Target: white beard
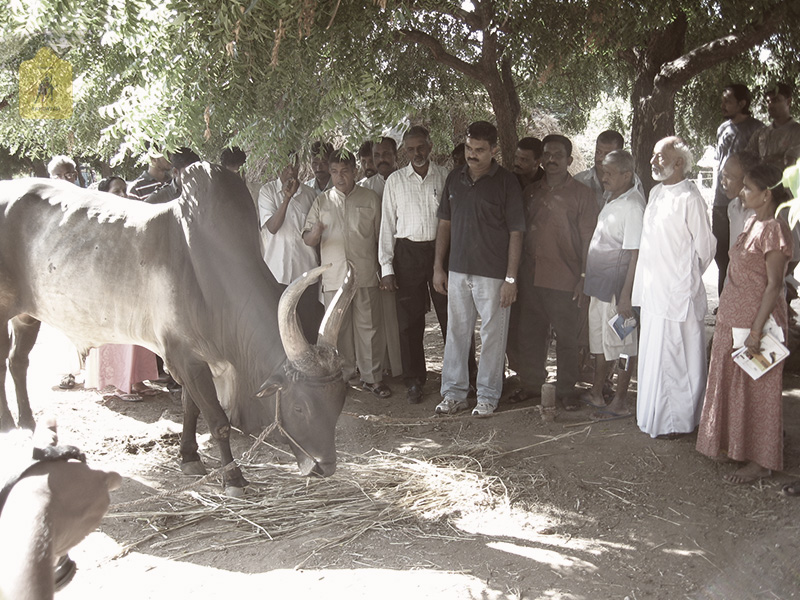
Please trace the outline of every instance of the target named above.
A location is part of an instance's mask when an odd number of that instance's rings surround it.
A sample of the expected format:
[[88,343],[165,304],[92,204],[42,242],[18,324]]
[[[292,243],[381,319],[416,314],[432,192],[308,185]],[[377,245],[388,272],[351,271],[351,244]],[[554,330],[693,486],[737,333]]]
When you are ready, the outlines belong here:
[[671,164],[663,169],[661,173],[657,172],[655,168],[652,168],[651,171],[652,176],[655,181],[663,181],[668,179],[674,174],[675,168],[674,164]]

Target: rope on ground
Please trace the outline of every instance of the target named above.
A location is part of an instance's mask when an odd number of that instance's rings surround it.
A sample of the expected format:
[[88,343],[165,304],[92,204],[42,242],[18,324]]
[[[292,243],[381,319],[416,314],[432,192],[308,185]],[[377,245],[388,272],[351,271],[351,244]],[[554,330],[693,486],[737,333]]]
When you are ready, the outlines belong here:
[[[400,425],[419,425],[426,424],[437,421],[444,421],[463,420],[468,419],[473,420],[477,417],[471,415],[469,411],[465,411],[464,414],[456,415],[445,415],[435,414],[428,417],[421,417],[413,421],[409,421],[407,417],[395,417],[384,415],[365,414],[343,411],[340,415],[363,420],[369,422],[377,421]],[[533,406],[516,408],[493,414],[490,418],[503,415],[534,410],[539,411],[539,405]]]
[[[110,511],[135,506],[162,499],[189,491],[202,485],[217,477],[221,476],[226,472],[238,467],[238,463],[234,460],[233,462],[213,470],[195,481],[177,488],[150,495],[136,500],[113,504],[109,508]],[[243,453],[242,458],[243,462],[249,462],[254,454],[257,447],[264,442],[265,438],[274,427],[270,426],[265,428],[249,449]]]

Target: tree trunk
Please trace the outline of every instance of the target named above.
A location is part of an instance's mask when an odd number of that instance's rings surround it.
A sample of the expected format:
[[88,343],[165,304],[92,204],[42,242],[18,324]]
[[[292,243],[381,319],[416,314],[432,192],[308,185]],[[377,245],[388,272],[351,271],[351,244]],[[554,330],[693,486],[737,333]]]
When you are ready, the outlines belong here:
[[498,133],[500,152],[499,162],[508,169],[512,167],[518,139],[517,127],[520,111],[518,101],[515,108],[513,100],[502,87],[498,90],[496,85],[486,85],[495,116]]
[[650,93],[643,92],[638,81],[634,87],[632,99],[633,115],[631,137],[631,146],[634,159],[635,169],[642,182],[647,195],[654,184],[650,167],[650,162],[654,146],[661,139],[675,134],[675,118],[674,93],[670,91],[659,89],[658,83]]
[[635,161],[636,170],[648,194],[653,185],[649,163],[654,145],[662,138],[675,134],[675,112],[674,97],[678,90],[696,75],[762,42],[775,32],[796,3],[780,0],[768,11],[752,22],[738,27],[736,32],[707,42],[685,52],[684,48],[689,20],[684,13],[678,13],[673,20],[662,29],[653,31],[646,47],[633,47],[622,53],[622,58],[632,65],[636,74],[632,95],[633,116],[631,145]]

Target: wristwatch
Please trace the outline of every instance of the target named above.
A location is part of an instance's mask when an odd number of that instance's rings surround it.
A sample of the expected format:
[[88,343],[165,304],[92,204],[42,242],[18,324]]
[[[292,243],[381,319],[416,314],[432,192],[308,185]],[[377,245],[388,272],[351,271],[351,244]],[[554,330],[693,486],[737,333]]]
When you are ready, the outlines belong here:
[[511,284],[512,284],[516,283],[516,279],[515,277],[507,276],[505,278],[505,282]]

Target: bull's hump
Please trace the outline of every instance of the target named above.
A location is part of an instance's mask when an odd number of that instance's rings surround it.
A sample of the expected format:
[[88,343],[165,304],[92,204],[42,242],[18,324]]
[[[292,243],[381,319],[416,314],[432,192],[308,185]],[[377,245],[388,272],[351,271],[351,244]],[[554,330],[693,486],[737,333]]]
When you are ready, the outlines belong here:
[[44,205],[62,214],[62,222],[74,217],[80,217],[86,220],[105,222],[130,221],[132,225],[146,222],[169,210],[166,205],[151,205],[143,202],[118,197],[112,194],[80,188],[66,182],[37,179],[29,179],[0,183],[0,201],[7,205],[6,212],[12,210],[16,207],[25,210]]

